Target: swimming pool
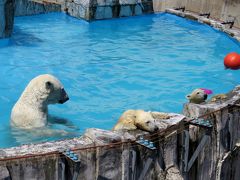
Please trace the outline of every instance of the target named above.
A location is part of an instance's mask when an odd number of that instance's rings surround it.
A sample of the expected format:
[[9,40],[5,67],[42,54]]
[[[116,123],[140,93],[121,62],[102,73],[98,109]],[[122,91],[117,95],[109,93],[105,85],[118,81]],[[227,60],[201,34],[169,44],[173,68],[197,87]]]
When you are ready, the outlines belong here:
[[[184,96],[194,89],[199,87],[211,89],[216,93],[225,93],[240,83],[240,71],[224,70],[223,59],[226,54],[233,51],[240,52],[240,44],[223,33],[215,30],[208,26],[165,13],[159,14],[135,17],[97,21],[90,23],[70,17],[60,13],[49,14],[16,18],[13,37],[7,40],[0,40],[0,123],[0,148],[15,146],[20,144],[68,138],[82,134],[86,128],[94,127],[106,129],[111,129],[119,118],[122,112],[128,109],[141,109],[154,111],[175,112],[181,112],[183,104],[186,100]],[[36,76],[45,73],[53,74],[60,79],[70,97],[69,101],[62,105],[53,105],[49,107],[50,114],[56,118],[66,120],[67,124],[51,123],[48,128],[53,129],[61,129],[71,133],[63,136],[57,133],[53,135],[44,135],[35,132],[12,129],[9,125],[9,120],[12,107],[30,80]]]

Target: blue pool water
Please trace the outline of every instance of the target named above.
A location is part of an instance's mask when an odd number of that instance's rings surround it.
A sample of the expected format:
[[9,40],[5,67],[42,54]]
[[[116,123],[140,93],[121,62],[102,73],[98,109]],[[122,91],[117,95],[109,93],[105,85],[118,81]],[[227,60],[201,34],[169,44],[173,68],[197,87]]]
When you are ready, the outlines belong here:
[[[16,18],[13,36],[9,39],[0,41],[0,147],[8,147],[26,143],[47,141],[77,136],[83,133],[86,128],[93,127],[107,129],[111,129],[119,118],[122,112],[128,109],[139,109],[170,112],[181,112],[183,104],[186,100],[184,96],[194,89],[199,87],[211,89],[216,93],[225,93],[240,83],[240,71],[224,70],[223,59],[226,54],[233,51],[240,52],[240,44],[223,33],[217,31],[205,25],[168,14],[160,14],[118,19],[99,21],[88,23],[84,21],[75,19],[60,13],[53,14],[41,15]],[[64,121],[57,123],[51,122],[46,129],[40,129],[32,131],[26,131],[14,129],[9,126],[9,120],[12,107],[17,100],[27,84],[33,77],[46,73],[53,74],[61,80],[70,97],[69,101],[62,105],[52,105],[49,109],[50,114]],[[66,130],[70,134],[64,135],[60,133],[47,133],[51,130]]]

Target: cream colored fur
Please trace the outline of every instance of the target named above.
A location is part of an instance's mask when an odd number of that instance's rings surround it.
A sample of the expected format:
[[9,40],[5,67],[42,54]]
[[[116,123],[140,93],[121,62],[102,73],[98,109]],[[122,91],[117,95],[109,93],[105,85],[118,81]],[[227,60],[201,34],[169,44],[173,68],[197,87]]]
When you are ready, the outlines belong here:
[[205,102],[205,101],[207,98],[207,94],[205,94],[204,90],[200,89],[194,89],[196,90],[192,91],[193,92],[185,97],[190,101],[188,102],[198,104]]
[[61,100],[65,102],[68,98],[66,93],[64,98],[63,96],[63,86],[59,80],[53,76],[48,74],[38,76],[31,80],[14,106],[11,113],[11,125],[16,127],[28,129],[33,128],[42,127],[47,124],[48,110],[48,105],[51,104],[59,103]]
[[149,132],[153,132],[157,130],[158,130],[158,128],[156,124],[156,120],[159,118],[160,119],[165,119],[169,118],[166,114],[155,112],[148,112],[141,110],[126,110],[119,119],[115,126],[114,126],[113,130],[123,130],[121,129],[130,130],[139,129],[144,130]]

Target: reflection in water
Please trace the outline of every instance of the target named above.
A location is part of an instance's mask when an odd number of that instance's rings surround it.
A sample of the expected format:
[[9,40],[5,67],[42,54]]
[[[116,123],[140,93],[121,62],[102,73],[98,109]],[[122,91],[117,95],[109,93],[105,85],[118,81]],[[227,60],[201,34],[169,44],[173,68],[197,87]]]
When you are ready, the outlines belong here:
[[20,129],[15,127],[11,127],[11,133],[16,142],[20,144],[26,144],[30,142],[38,142],[43,139],[45,139],[45,141],[49,141],[58,139],[75,137],[80,135],[79,130],[80,129],[76,126],[70,121],[66,119],[54,116],[49,116],[48,121],[49,119],[48,125],[45,127],[29,129]]
[[43,42],[43,40],[39,38],[32,33],[26,32],[28,31],[23,31],[22,29],[17,26],[16,27],[15,25],[13,34],[10,40],[10,44],[12,45],[19,46],[30,46],[28,47],[36,46],[38,44]]
[[51,126],[58,125],[62,125],[66,127],[64,128],[69,128],[70,130],[79,131],[79,127],[73,124],[74,123],[69,120],[65,118],[55,116],[49,115],[48,118],[48,125]]

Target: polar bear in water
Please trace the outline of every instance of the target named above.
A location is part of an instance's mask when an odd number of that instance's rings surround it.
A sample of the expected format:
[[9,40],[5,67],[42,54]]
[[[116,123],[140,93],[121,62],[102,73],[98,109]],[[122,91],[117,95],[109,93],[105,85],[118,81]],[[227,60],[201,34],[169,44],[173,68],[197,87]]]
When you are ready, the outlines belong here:
[[31,80],[23,92],[21,96],[14,106],[11,113],[11,125],[18,128],[29,129],[43,127],[47,125],[48,111],[48,104],[54,104],[58,103],[62,104],[68,100],[69,98],[61,83],[58,79],[51,75],[47,74],[43,74],[38,76]]

